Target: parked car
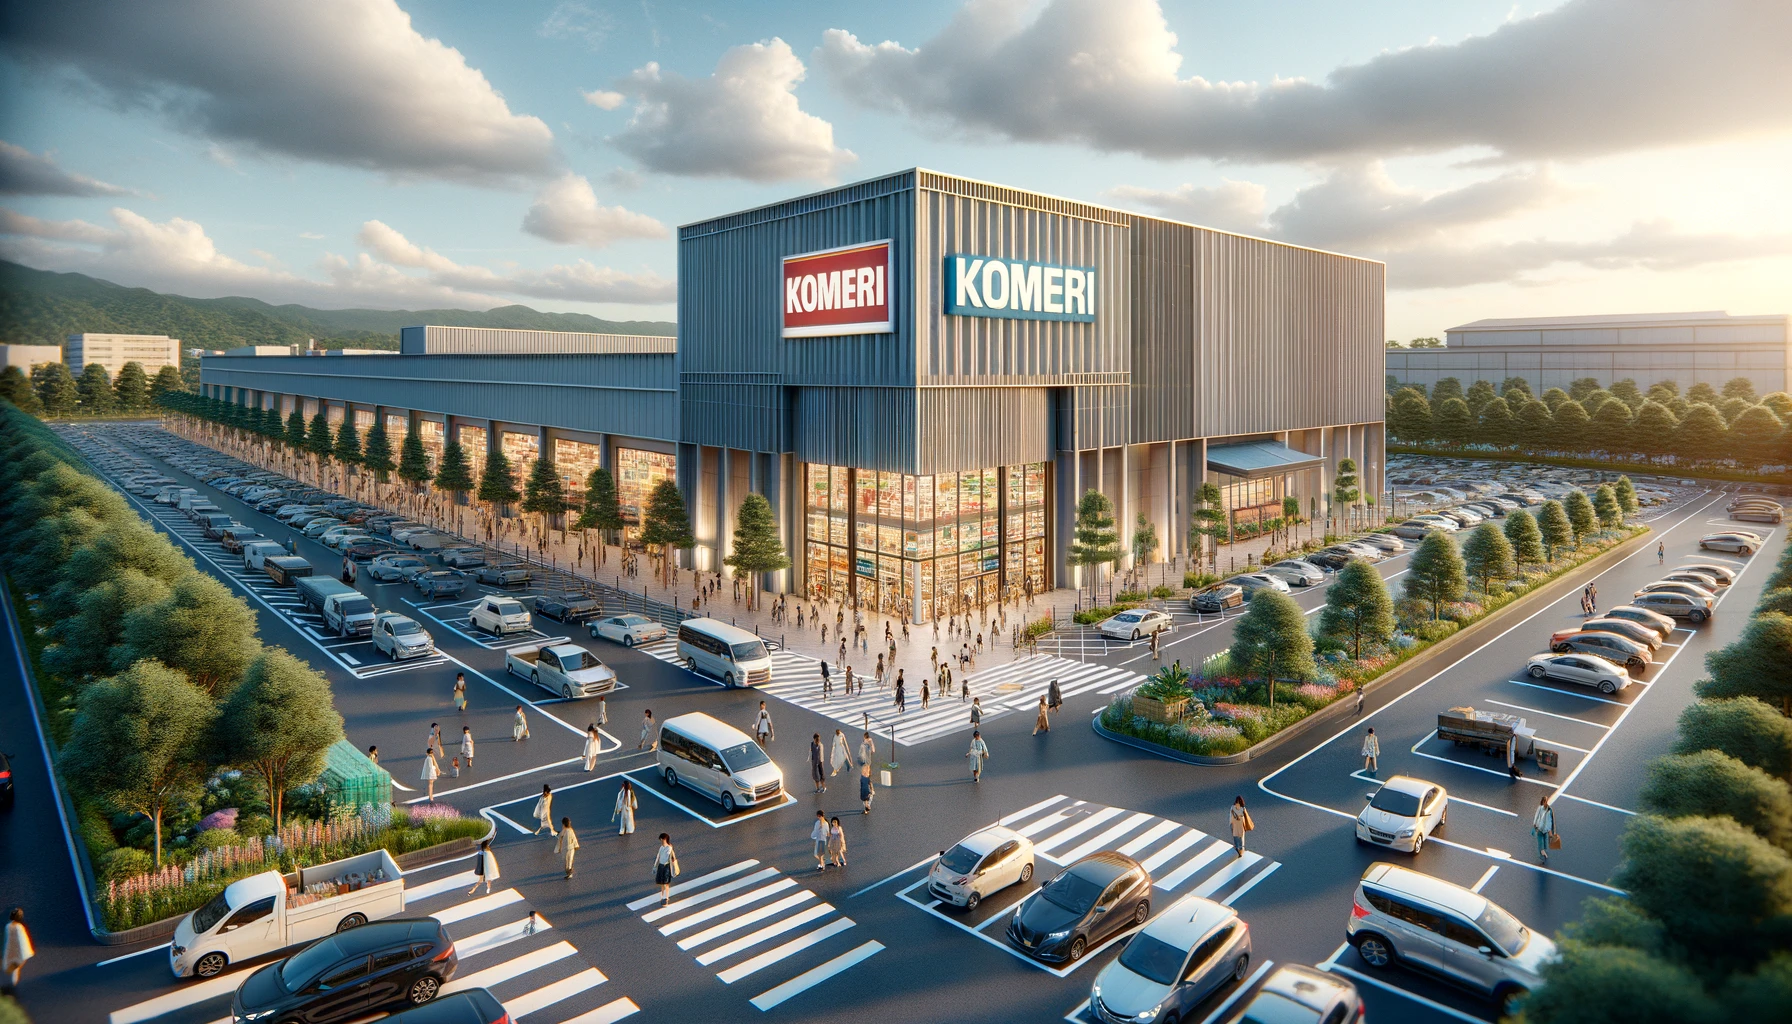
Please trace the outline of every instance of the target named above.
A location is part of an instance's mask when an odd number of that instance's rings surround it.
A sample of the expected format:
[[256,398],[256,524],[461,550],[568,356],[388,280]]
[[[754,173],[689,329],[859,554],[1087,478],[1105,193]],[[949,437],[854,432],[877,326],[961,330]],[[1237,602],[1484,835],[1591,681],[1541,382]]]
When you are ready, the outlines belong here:
[[533,575],[526,567],[514,564],[507,565],[484,565],[475,570],[474,575],[478,582],[489,585],[503,587],[521,586],[531,581]]
[[1618,619],[1636,623],[1654,631],[1660,639],[1665,641],[1677,626],[1672,618],[1657,611],[1633,605],[1620,605],[1600,613],[1603,619]]
[[1631,600],[1632,605],[1644,608],[1678,619],[1685,619],[1696,625],[1708,620],[1714,612],[1713,602],[1698,599],[1686,594],[1668,591],[1641,592]]
[[1434,522],[1413,519],[1402,523],[1394,527],[1392,531],[1395,536],[1411,540],[1421,540],[1430,533],[1445,530],[1443,526]]
[[1346,936],[1366,965],[1380,970],[1397,959],[1488,994],[1503,1008],[1541,984],[1540,969],[1556,956],[1556,946],[1549,938],[1528,928],[1508,912],[1473,890],[1397,865],[1380,861],[1370,866],[1360,880],[1346,924]]
[[1219,583],[1211,585],[1192,594],[1189,600],[1190,610],[1198,613],[1221,612],[1231,608],[1242,607],[1245,602],[1243,589],[1231,583]]
[[1708,573],[1690,569],[1677,569],[1662,577],[1662,581],[1688,583],[1699,587],[1715,595],[1721,588],[1727,584],[1720,582],[1718,578]]
[[1454,533],[1460,530],[1463,525],[1458,520],[1434,513],[1426,513],[1412,517],[1412,521],[1432,524],[1448,532]]
[[1323,569],[1335,572],[1340,570],[1353,559],[1361,557],[1357,552],[1337,545],[1303,556],[1305,560]]
[[1138,1021],[1199,1019],[1196,1009],[1225,985],[1246,978],[1253,953],[1249,926],[1231,907],[1190,894],[1163,911],[1128,941],[1120,956],[1101,970],[1091,986],[1090,1006],[1103,1024],[1133,1024]]
[[375,539],[364,533],[354,532],[334,533],[323,541],[324,545],[333,550],[346,554],[349,548],[357,544],[371,542]]
[[313,538],[319,537],[332,526],[340,525],[341,521],[333,517],[325,516],[318,516],[307,520],[300,529],[305,536]]
[[1687,563],[1677,567],[1674,571],[1693,571],[1711,576],[1721,588],[1733,585],[1737,574],[1734,568],[1713,563],[1703,562]]
[[[578,645],[568,643],[544,647],[532,646],[515,649],[506,654],[506,673],[523,678],[565,699],[602,694],[614,690],[618,680],[616,672],[595,656]],[[516,602],[503,599],[496,603],[521,606]]]
[[588,623],[588,631],[593,638],[600,638],[632,647],[638,644],[665,639],[670,633],[663,624],[639,614],[625,614],[599,619]]
[[1383,533],[1371,533],[1359,539],[1360,543],[1367,544],[1378,548],[1388,554],[1398,554],[1406,550],[1406,545],[1397,537],[1391,534]]
[[601,605],[597,600],[575,594],[564,594],[556,596],[537,596],[533,601],[533,611],[538,615],[563,623],[577,623],[587,621],[601,614]]
[[376,617],[372,633],[372,642],[376,650],[388,654],[394,662],[406,658],[426,656],[434,651],[433,638],[423,626],[415,620],[401,613],[382,613]]
[[1583,629],[1552,637],[1551,649],[1559,653],[1576,652],[1596,655],[1623,666],[1633,675],[1641,675],[1652,661],[1652,652],[1649,646],[1612,632],[1587,630]]
[[1302,965],[1290,964],[1279,966],[1267,976],[1246,1004],[1225,1020],[1225,1024],[1362,1024],[1366,1018],[1365,1007],[1355,986],[1345,978]]
[[445,548],[438,553],[439,559],[444,566],[455,568],[472,568],[484,565],[486,561],[485,551],[478,547],[465,546]]
[[530,614],[520,601],[511,598],[487,597],[475,604],[469,615],[469,623],[474,628],[499,636],[515,632],[528,632],[533,628]]
[[1288,593],[1291,589],[1288,582],[1276,575],[1266,572],[1260,572],[1236,575],[1226,581],[1237,586],[1244,590],[1247,603],[1258,591],[1271,590],[1281,593]]
[[433,570],[415,573],[411,578],[412,584],[421,596],[433,600],[445,597],[458,597],[464,593],[469,585],[469,580],[464,573],[454,570]]
[[485,988],[475,988],[455,992],[416,1007],[398,1012],[382,1018],[382,1024],[507,1024],[510,1018],[502,1003]]
[[1388,557],[1391,552],[1363,540],[1359,539],[1350,541],[1340,542],[1336,547],[1366,561],[1372,562],[1378,562]]
[[1557,644],[1577,634],[1589,632],[1601,632],[1614,634],[1647,647],[1651,651],[1658,649],[1664,639],[1653,626],[1623,618],[1601,617],[1584,621],[1578,625],[1559,630],[1552,634],[1550,647],[1555,650]]
[[1535,679],[1553,679],[1591,686],[1606,694],[1615,694],[1631,685],[1631,678],[1623,667],[1596,655],[1576,653],[1557,654],[1549,653],[1532,656],[1527,663],[1528,674]]
[[1325,572],[1317,566],[1300,559],[1286,559],[1266,568],[1262,571],[1293,586],[1309,587],[1323,583],[1325,579]]
[[1747,505],[1728,513],[1728,518],[1736,521],[1759,522],[1778,524],[1784,520],[1784,509],[1778,506],[1756,505]]
[[448,535],[432,530],[407,533],[403,538],[401,543],[412,550],[421,551],[438,551],[450,545],[453,540]]
[[1141,864],[1130,857],[1110,850],[1092,853],[1071,864],[1018,905],[1007,927],[1007,938],[1027,954],[1048,963],[1076,962],[1091,948],[1127,929],[1144,924],[1150,918],[1151,877]]
[[1419,779],[1396,774],[1366,797],[1367,803],[1356,819],[1355,836],[1358,841],[1417,854],[1434,830],[1446,824],[1448,795],[1444,786]]
[[1728,531],[1704,535],[1699,542],[1700,550],[1729,551],[1746,556],[1762,546],[1762,539],[1755,535],[1739,531]]
[[1666,580],[1658,580],[1641,587],[1633,596],[1639,596],[1649,593],[1664,592],[1682,594],[1699,601],[1710,603],[1715,601],[1715,592],[1697,584]]
[[232,1021],[276,1020],[323,1024],[366,1017],[369,1011],[400,1003],[418,1006],[432,1001],[459,968],[454,942],[444,925],[432,918],[383,921],[355,927],[320,940],[288,958],[255,971],[245,979],[232,998]]
[[975,909],[984,898],[1011,885],[1029,883],[1035,871],[1033,844],[1029,838],[1011,829],[997,825],[972,833],[941,853],[928,872],[928,889],[930,894],[944,903],[970,910]]
[[1096,628],[1105,637],[1133,641],[1149,637],[1155,633],[1173,628],[1170,616],[1163,612],[1150,609],[1138,608],[1123,611],[1100,622]]
[[383,555],[393,553],[396,549],[387,542],[372,538],[359,540],[344,550],[346,556],[358,563],[367,563]]
[[262,571],[265,558],[285,556],[288,552],[285,546],[269,540],[254,540],[245,543],[242,552],[244,569],[254,571]]
[[394,552],[374,558],[367,571],[374,579],[384,582],[409,579],[417,574],[428,570],[428,564],[422,559],[413,555]]

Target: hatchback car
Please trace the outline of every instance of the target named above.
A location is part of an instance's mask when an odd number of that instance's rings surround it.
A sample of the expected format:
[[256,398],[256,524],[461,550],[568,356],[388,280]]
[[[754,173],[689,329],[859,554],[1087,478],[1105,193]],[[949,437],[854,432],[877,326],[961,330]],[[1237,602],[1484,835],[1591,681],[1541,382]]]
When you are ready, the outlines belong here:
[[1600,613],[1602,619],[1618,619],[1636,623],[1655,632],[1664,641],[1670,636],[1676,627],[1674,619],[1660,612],[1634,605],[1620,605]]
[[469,582],[465,574],[455,570],[433,570],[417,573],[411,579],[412,584],[421,596],[434,600],[446,597],[458,597],[466,591]]
[[1278,576],[1264,572],[1243,574],[1229,578],[1229,582],[1244,589],[1247,601],[1260,591],[1271,590],[1281,593],[1290,593],[1290,585]]
[[407,579],[428,569],[427,563],[420,558],[410,555],[393,553],[378,557],[370,564],[368,572],[374,579],[386,582]]
[[1223,613],[1226,609],[1241,607],[1245,602],[1243,589],[1230,583],[1222,583],[1212,585],[1196,592],[1189,599],[1189,609],[1197,613],[1218,612]]
[[290,957],[255,971],[242,982],[232,999],[232,1019],[237,1022],[272,1020],[320,1024],[365,1017],[369,1011],[398,1003],[419,1005],[432,1001],[457,970],[458,958],[452,939],[441,922],[429,918],[378,921],[342,931],[315,942]]
[[928,877],[928,892],[943,902],[970,910],[976,908],[984,898],[1009,886],[1030,882],[1035,870],[1033,842],[1027,837],[1007,827],[993,826],[967,836],[948,850],[943,851],[930,869]]
[[1371,865],[1359,882],[1346,923],[1346,936],[1366,965],[1380,970],[1397,959],[1413,967],[1428,970],[1489,995],[1503,1008],[1541,984],[1540,969],[1556,956],[1556,946],[1549,938],[1528,928],[1501,907],[1472,890],[1392,863],[1380,862]]
[[1614,694],[1631,685],[1631,678],[1623,667],[1596,655],[1570,652],[1565,654],[1548,653],[1532,656],[1527,662],[1527,672],[1534,679],[1552,679],[1592,686],[1605,694]]
[[601,614],[601,605],[596,599],[574,594],[536,596],[531,604],[534,614],[565,624],[574,624],[588,621]]
[[376,650],[387,654],[394,661],[409,658],[426,656],[434,651],[433,639],[426,629],[414,619],[398,613],[382,613],[376,617],[371,635],[372,643]]
[[1582,629],[1552,637],[1551,650],[1560,653],[1576,652],[1596,655],[1623,666],[1633,675],[1641,675],[1653,660],[1651,649],[1646,645],[1615,633]]
[[1247,976],[1252,954],[1250,928],[1232,908],[1192,894],[1174,903],[1130,939],[1119,957],[1104,967],[1091,985],[1090,1005],[1098,1020],[1109,1024],[1197,1019],[1196,1009],[1227,984]]
[[1366,1020],[1365,1007],[1354,985],[1346,979],[1302,965],[1290,964],[1278,967],[1266,977],[1248,1003],[1226,1020],[1225,1024],[1361,1024]]
[[1720,582],[1717,577],[1702,571],[1690,569],[1676,569],[1662,577],[1663,581],[1690,583],[1714,594],[1726,584]]
[[1729,531],[1718,533],[1708,534],[1700,538],[1699,545],[1700,550],[1729,551],[1746,556],[1762,546],[1762,539],[1755,535],[1737,531]]
[[319,516],[306,520],[300,529],[305,536],[315,538],[320,536],[333,526],[342,525],[340,520],[329,516]]
[[1263,572],[1293,586],[1309,587],[1323,583],[1325,579],[1325,572],[1317,566],[1300,559],[1287,559],[1265,568]]
[[663,624],[639,614],[626,614],[599,619],[588,623],[588,631],[593,638],[605,639],[631,647],[636,645],[665,639],[669,634],[667,629]]
[[1130,928],[1144,924],[1150,915],[1151,881],[1149,873],[1135,859],[1113,851],[1094,852],[1074,862],[1017,906],[1006,930],[1009,940],[1029,955],[1048,963],[1077,962],[1089,949]]
[[1173,623],[1166,613],[1149,609],[1132,609],[1121,612],[1102,621],[1097,628],[1104,637],[1133,641],[1149,637],[1157,632],[1170,629]]
[[1447,790],[1439,784],[1397,774],[1367,796],[1367,803],[1356,819],[1355,836],[1358,841],[1417,854],[1432,831],[1446,824],[1448,797]]
[[1668,591],[1639,592],[1632,600],[1632,604],[1678,619],[1685,619],[1696,625],[1706,621],[1713,613],[1713,606],[1711,602],[1698,599],[1685,594]]
[[1611,633],[1645,646],[1651,651],[1658,649],[1664,639],[1654,627],[1626,619],[1602,617],[1583,621],[1580,625],[1559,630],[1552,634],[1550,647],[1553,651],[1559,642],[1580,633],[1597,632]]

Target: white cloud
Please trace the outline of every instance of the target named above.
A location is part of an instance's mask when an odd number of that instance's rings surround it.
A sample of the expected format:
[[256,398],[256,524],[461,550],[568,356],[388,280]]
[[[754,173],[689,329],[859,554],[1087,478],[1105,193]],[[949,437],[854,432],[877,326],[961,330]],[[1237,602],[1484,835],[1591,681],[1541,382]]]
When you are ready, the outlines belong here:
[[1517,171],[1432,193],[1396,185],[1379,160],[1337,168],[1317,183],[1300,189],[1292,201],[1276,209],[1267,220],[1271,237],[1292,239],[1306,245],[1345,251],[1389,249],[1444,237],[1567,198],[1571,190],[1557,182],[1546,169]]
[[324,279],[298,275],[277,265],[250,265],[221,252],[200,224],[180,217],[157,223],[123,207],[112,209],[113,227],[104,227],[81,221],[48,221],[0,209],[0,256],[39,268],[88,273],[125,284],[202,297],[248,295],[275,302],[300,302],[329,307],[364,305],[387,307],[446,306],[488,308],[518,296],[584,302],[663,304],[675,299],[675,284],[652,271],[630,272],[600,267],[583,260],[539,270],[463,265],[415,243],[381,221],[367,221],[356,240],[366,251],[347,257],[329,252],[319,263]]
[[0,141],[0,194],[13,195],[91,197],[129,194],[131,190],[63,169],[57,165],[49,152],[39,155],[12,143]]
[[323,240],[326,236],[320,233],[311,232],[299,232],[298,238],[308,240]]
[[590,183],[584,176],[568,174],[547,185],[537,196],[524,218],[523,229],[529,233],[554,242],[602,247],[621,240],[640,238],[647,239],[668,237],[666,226],[652,217],[617,206],[604,206],[599,203]]
[[105,0],[64,0],[53,4],[16,4],[9,8],[3,45],[37,62],[75,68],[113,102],[125,108],[149,107],[209,140],[272,154],[413,176],[480,182],[549,175],[556,165],[552,133],[539,118],[512,113],[500,92],[457,50],[420,34],[394,0],[310,0],[304,3],[245,3],[228,0],[173,0],[152,4]]
[[858,159],[853,153],[835,146],[832,124],[802,110],[793,89],[805,76],[805,67],[781,38],[735,47],[723,53],[712,76],[692,79],[664,71],[657,62],[648,63],[615,84],[636,103],[628,126],[610,141],[652,172],[704,177],[732,177],[764,182],[797,179],[831,181],[841,167]]
[[1266,190],[1264,186],[1249,182],[1227,180],[1216,186],[1200,186],[1186,183],[1169,190],[1156,190],[1134,186],[1118,186],[1107,193],[1118,202],[1138,205],[1167,218],[1219,229],[1249,233],[1260,232],[1266,209]]
[[587,103],[602,110],[614,110],[619,108],[626,100],[625,94],[619,92],[599,89],[580,93]]
[[594,50],[600,48],[614,27],[614,21],[607,12],[595,11],[586,3],[575,0],[564,0],[553,9],[537,31],[544,38],[564,37],[578,39]]
[[1072,143],[1163,158],[1199,156],[1236,160],[1282,160],[1487,147],[1507,157],[1581,156],[1782,130],[1792,125],[1792,68],[1783,44],[1792,34],[1792,4],[1767,0],[1571,0],[1544,14],[1510,21],[1484,36],[1385,52],[1365,63],[1338,67],[1322,82],[1280,78],[1269,83],[1216,81],[1181,74],[1182,58],[1157,0],[1049,0],[1042,9],[1028,0],[968,0],[940,34],[912,50],[892,41],[868,45],[843,29],[829,30],[813,58],[846,95],[861,104],[945,124],[973,137]]

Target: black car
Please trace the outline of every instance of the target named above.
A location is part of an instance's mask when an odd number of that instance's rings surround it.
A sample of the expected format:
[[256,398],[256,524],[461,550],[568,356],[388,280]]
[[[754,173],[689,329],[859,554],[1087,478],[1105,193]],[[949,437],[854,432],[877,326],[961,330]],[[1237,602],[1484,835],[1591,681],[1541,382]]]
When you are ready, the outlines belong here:
[[1091,854],[1070,865],[1019,905],[1006,931],[1009,940],[1033,957],[1048,962],[1076,962],[1092,947],[1127,929],[1144,924],[1150,915],[1151,876],[1139,862],[1118,852],[1104,851]]
[[353,544],[345,550],[345,555],[357,563],[363,563],[370,562],[381,555],[395,552],[399,550],[392,543],[376,540],[369,540]]
[[14,782],[10,762],[10,756],[0,752],[0,810],[10,810],[14,803],[15,795]]
[[565,594],[557,596],[537,596],[533,602],[533,610],[535,614],[564,623],[576,623],[589,621],[602,615],[602,606],[597,600],[574,594]]
[[324,938],[286,959],[253,972],[239,987],[232,1000],[232,1019],[237,1022],[269,1020],[299,1024],[320,1024],[363,1017],[370,1010],[401,1002],[418,1005],[430,1002],[453,976],[459,963],[452,939],[440,922],[429,918],[390,920],[361,925]]
[[1358,557],[1355,553],[1339,548],[1328,548],[1317,552],[1303,555],[1302,560],[1326,570],[1333,571],[1339,571],[1352,559]]
[[509,1018],[503,1006],[487,989],[479,988],[456,993],[384,1018],[381,1024],[507,1024]]

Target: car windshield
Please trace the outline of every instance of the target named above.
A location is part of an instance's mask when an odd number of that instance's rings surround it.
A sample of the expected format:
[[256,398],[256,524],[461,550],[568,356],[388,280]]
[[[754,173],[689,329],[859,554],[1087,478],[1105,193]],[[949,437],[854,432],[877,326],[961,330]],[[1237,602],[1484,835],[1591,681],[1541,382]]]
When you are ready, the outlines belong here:
[[1410,818],[1418,816],[1419,799],[1417,795],[1399,791],[1384,785],[1375,795],[1370,802],[1370,807],[1398,816]]
[[504,615],[512,615],[523,614],[524,610],[521,604],[513,601],[504,601],[495,603],[495,607],[498,613]]
[[1239,1019],[1239,1024],[1308,1024],[1315,1019],[1313,1010],[1293,1000],[1274,992],[1263,992],[1254,999]]
[[961,843],[955,845],[941,856],[939,863],[948,871],[962,875],[967,875],[974,870],[980,861],[982,856]]
[[220,922],[231,909],[224,892],[220,892],[193,914],[192,924],[195,934],[203,934],[208,932]]
[[298,992],[332,965],[343,955],[334,938],[326,938],[290,957],[280,968],[280,979],[289,992]]
[[1140,933],[1129,942],[1120,958],[1120,964],[1135,973],[1159,984],[1170,985],[1177,981],[1186,951],[1145,933]]
[[1476,920],[1476,924],[1508,955],[1515,955],[1528,942],[1529,932],[1519,921],[1508,912],[1490,901],[1483,912]]
[[1102,886],[1077,873],[1073,870],[1060,875],[1045,886],[1042,890],[1044,897],[1054,904],[1079,916],[1088,912],[1103,891]]
[[755,640],[732,645],[731,651],[733,659],[737,662],[744,662],[760,660],[767,657],[767,652],[763,642]]
[[724,762],[732,772],[736,773],[770,763],[770,759],[755,742],[749,742],[725,748],[720,752]]
[[390,624],[393,632],[398,635],[412,635],[422,633],[424,628],[417,622],[409,619],[393,620]]
[[343,615],[359,615],[370,614],[373,609],[370,600],[363,598],[355,598],[342,601],[340,607]]
[[614,620],[617,625],[624,626],[632,626],[644,624],[650,621],[643,616],[635,615],[625,615]]
[[1136,622],[1140,620],[1142,616],[1138,613],[1128,612],[1116,616],[1116,621],[1123,622]]

